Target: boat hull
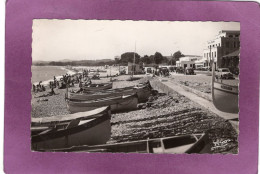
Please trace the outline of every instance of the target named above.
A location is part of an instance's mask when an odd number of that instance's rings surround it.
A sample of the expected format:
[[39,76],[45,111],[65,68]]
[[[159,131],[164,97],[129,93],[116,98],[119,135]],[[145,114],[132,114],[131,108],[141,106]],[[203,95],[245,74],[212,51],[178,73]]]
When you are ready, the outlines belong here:
[[[111,89],[113,85],[111,84],[113,83],[109,83],[107,84],[95,84],[96,86],[92,86],[94,85],[92,84],[88,87],[89,86],[84,86],[83,89],[85,91],[100,91],[108,89]],[[102,85],[100,86],[97,85]]]
[[193,153],[210,153],[210,147],[209,143],[208,136],[207,134],[197,134],[193,135],[187,135],[171,137],[151,139],[123,143],[109,144],[92,146],[88,146],[74,147],[66,149],[57,149],[53,151],[76,152],[112,152],[117,153],[115,152],[123,153],[121,152],[128,153],[168,153],[172,154]]
[[151,91],[149,88],[145,87],[136,88],[132,87],[134,88],[117,89],[106,91],[98,93],[88,94],[90,93],[79,93],[81,94],[73,93],[68,93],[68,99],[74,101],[86,101],[98,99],[112,97],[116,97],[126,95],[131,95],[136,93],[138,97],[138,101],[139,103],[147,101],[151,93]]
[[213,98],[213,102],[216,108],[221,111],[223,112],[234,113],[238,113],[239,111],[238,105],[239,105],[238,101],[239,101],[238,91],[238,87],[234,86],[227,85],[222,83],[214,82],[214,85],[212,94],[214,95]]
[[[212,98],[214,106],[219,110],[223,112],[232,113],[238,113],[239,111],[239,91],[238,86],[227,85],[227,84],[222,83],[222,81],[216,81],[215,69],[216,68],[212,67]],[[214,63],[212,62],[211,64],[213,65]]]
[[128,111],[137,109],[138,100],[137,95],[132,95],[130,96],[118,97],[110,98],[106,98],[98,100],[83,101],[79,102],[73,101],[67,101],[67,106],[68,110],[72,113],[89,111],[100,107],[109,106],[111,107],[111,111],[115,113],[116,112]]
[[109,113],[110,115],[110,107],[105,106],[107,107],[96,108],[98,109],[87,111],[89,112],[81,112],[73,114],[66,115],[62,115],[47,117],[35,118],[31,118],[31,125],[32,127],[36,127],[40,126],[41,127],[46,126],[50,127],[51,126],[55,126],[61,124],[65,124],[71,122],[71,121],[76,119],[80,120],[84,120],[96,118],[103,115],[104,114]]
[[110,139],[111,133],[110,115],[106,114],[106,115],[90,120],[85,120],[80,122],[78,126],[67,129],[60,130],[52,132],[40,134],[35,136],[32,136],[32,149],[35,150],[48,150],[60,148],[68,148],[74,146],[91,145],[104,144]]

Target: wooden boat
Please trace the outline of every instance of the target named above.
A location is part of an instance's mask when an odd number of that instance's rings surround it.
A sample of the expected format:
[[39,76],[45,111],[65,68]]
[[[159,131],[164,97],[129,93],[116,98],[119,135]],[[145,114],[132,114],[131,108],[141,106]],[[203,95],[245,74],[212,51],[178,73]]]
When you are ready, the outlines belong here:
[[63,115],[47,117],[35,118],[31,118],[31,125],[32,127],[41,126],[39,127],[46,126],[55,126],[58,124],[66,124],[76,119],[83,120],[90,119],[98,117],[102,114],[104,114],[110,112],[110,107],[106,106],[105,107],[101,107],[96,109],[85,112],[80,112],[72,114],[67,115]]
[[132,95],[136,93],[138,97],[138,102],[143,102],[147,101],[151,93],[151,89],[146,85],[143,85],[141,86],[128,87],[124,88],[112,89],[98,92],[80,93],[76,93],[68,92],[68,98],[66,99],[73,101],[85,101],[98,99],[102,98],[115,97],[126,95]]
[[112,83],[104,83],[100,84],[91,84],[83,86],[83,90],[88,91],[98,91],[102,90],[111,89],[112,87]]
[[217,109],[223,112],[233,113],[237,113],[239,112],[239,108],[238,97],[239,99],[238,92],[238,86],[234,86],[222,83],[221,80],[217,81],[216,82],[215,73],[215,68],[212,68],[212,97],[213,103]]
[[[95,117],[90,117],[89,113],[86,112],[87,117],[83,117],[84,113],[80,113],[77,118],[72,120],[68,119],[62,120],[62,122],[54,124],[50,124],[36,125],[31,126],[31,133],[32,133],[31,137],[32,149],[35,150],[47,150],[59,148],[67,148],[75,146],[104,144],[110,139],[111,133],[111,123],[110,125],[111,112],[107,110],[108,112],[94,113]],[[67,116],[70,118],[72,116]]]
[[137,109],[138,99],[136,94],[132,95],[123,96],[115,97],[111,97],[98,99],[86,101],[72,101],[68,100],[67,103],[68,110],[72,113],[87,111],[95,109],[99,107],[108,106],[112,107],[111,108],[111,111],[114,112],[126,111],[133,110]]
[[109,144],[90,146],[80,146],[63,149],[56,149],[52,151],[73,152],[109,152],[140,153],[165,153],[178,154],[189,153],[187,154],[196,153],[210,153],[210,147],[209,142],[208,135],[203,133],[204,134],[195,134],[178,136],[152,139],[136,141],[123,143]]

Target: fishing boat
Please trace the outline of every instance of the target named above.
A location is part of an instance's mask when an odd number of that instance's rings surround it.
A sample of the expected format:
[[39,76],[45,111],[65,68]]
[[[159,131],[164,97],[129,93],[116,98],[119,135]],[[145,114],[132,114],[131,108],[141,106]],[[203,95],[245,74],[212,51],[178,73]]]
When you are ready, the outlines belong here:
[[128,111],[137,109],[138,99],[136,94],[132,95],[128,95],[124,96],[112,97],[98,99],[86,101],[72,101],[68,100],[67,102],[67,106],[68,110],[72,113],[87,111],[95,109],[99,107],[108,106],[110,106],[112,112]]
[[93,113],[94,117],[90,117],[89,112],[84,113],[80,113],[77,115],[73,115],[77,118],[70,120],[72,116],[68,115],[69,119],[64,119],[59,123],[51,124],[47,124],[52,122],[47,121],[41,125],[36,125],[32,124],[31,129],[31,141],[33,150],[47,150],[59,148],[67,148],[75,146],[104,144],[110,139],[111,133],[111,125],[110,123],[111,113],[108,109],[107,112]]
[[131,95],[136,93],[138,97],[138,103],[147,101],[151,93],[151,89],[148,85],[144,84],[144,85],[128,87],[124,88],[113,89],[101,91],[84,93],[78,93],[68,92],[67,98],[66,99],[73,101],[85,101],[103,98],[114,97],[126,95]]
[[85,112],[80,112],[72,114],[66,115],[60,115],[48,117],[32,118],[31,119],[31,126],[33,127],[40,126],[55,126],[58,124],[66,124],[76,119],[83,120],[95,118],[102,114],[104,114],[110,112],[110,107],[106,106],[105,107],[101,107],[96,109]]
[[88,91],[98,91],[102,90],[111,89],[112,87],[112,83],[103,83],[99,84],[90,84],[83,86],[83,90]]
[[239,99],[238,92],[239,94],[238,86],[229,85],[224,83],[223,83],[221,79],[216,80],[215,69],[216,68],[212,68],[212,97],[213,103],[217,109],[223,112],[233,113],[237,113],[239,112],[239,108],[238,97]]
[[113,153],[117,152],[122,153],[122,152],[127,153],[154,153],[158,154],[165,153],[174,154],[178,154],[189,153],[187,154],[196,153],[210,153],[210,147],[209,142],[208,135],[204,133],[200,134],[196,134],[177,136],[162,138],[151,139],[129,142],[123,143],[109,144],[90,146],[80,146],[63,149],[56,149],[52,151],[73,152],[113,152]]

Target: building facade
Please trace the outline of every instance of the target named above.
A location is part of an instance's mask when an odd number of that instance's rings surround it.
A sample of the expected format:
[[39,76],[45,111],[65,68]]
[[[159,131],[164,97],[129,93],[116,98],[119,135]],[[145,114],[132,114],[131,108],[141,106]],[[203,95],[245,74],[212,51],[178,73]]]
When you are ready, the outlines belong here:
[[239,49],[240,47],[240,31],[228,30],[223,30],[219,32],[219,33],[214,39],[207,42],[207,47],[203,52],[203,58],[208,61],[208,66],[211,66],[210,63],[211,60],[214,60],[215,69],[224,67],[224,64],[222,60],[223,56],[227,55]]
[[191,55],[185,55],[185,57],[181,57],[178,62],[177,60],[176,63],[176,67],[189,68],[196,68],[195,63],[197,61],[202,59],[202,57],[201,56]]

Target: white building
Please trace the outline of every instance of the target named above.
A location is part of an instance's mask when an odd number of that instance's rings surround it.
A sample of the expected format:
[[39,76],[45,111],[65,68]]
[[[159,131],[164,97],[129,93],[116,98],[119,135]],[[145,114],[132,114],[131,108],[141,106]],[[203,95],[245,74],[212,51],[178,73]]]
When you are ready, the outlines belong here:
[[190,55],[185,55],[185,57],[181,57],[178,62],[177,60],[176,63],[176,67],[182,67],[184,68],[188,67],[192,68],[196,68],[195,66],[195,62],[202,59],[202,56]]
[[[223,30],[219,32],[219,33],[214,39],[207,42],[207,47],[203,52],[203,58],[208,60],[209,63],[211,61],[209,60],[214,60],[214,63],[216,68],[220,68],[223,67],[222,58],[222,57],[231,53],[239,49],[240,47],[240,31],[227,30]],[[207,65],[210,66],[210,64]]]

